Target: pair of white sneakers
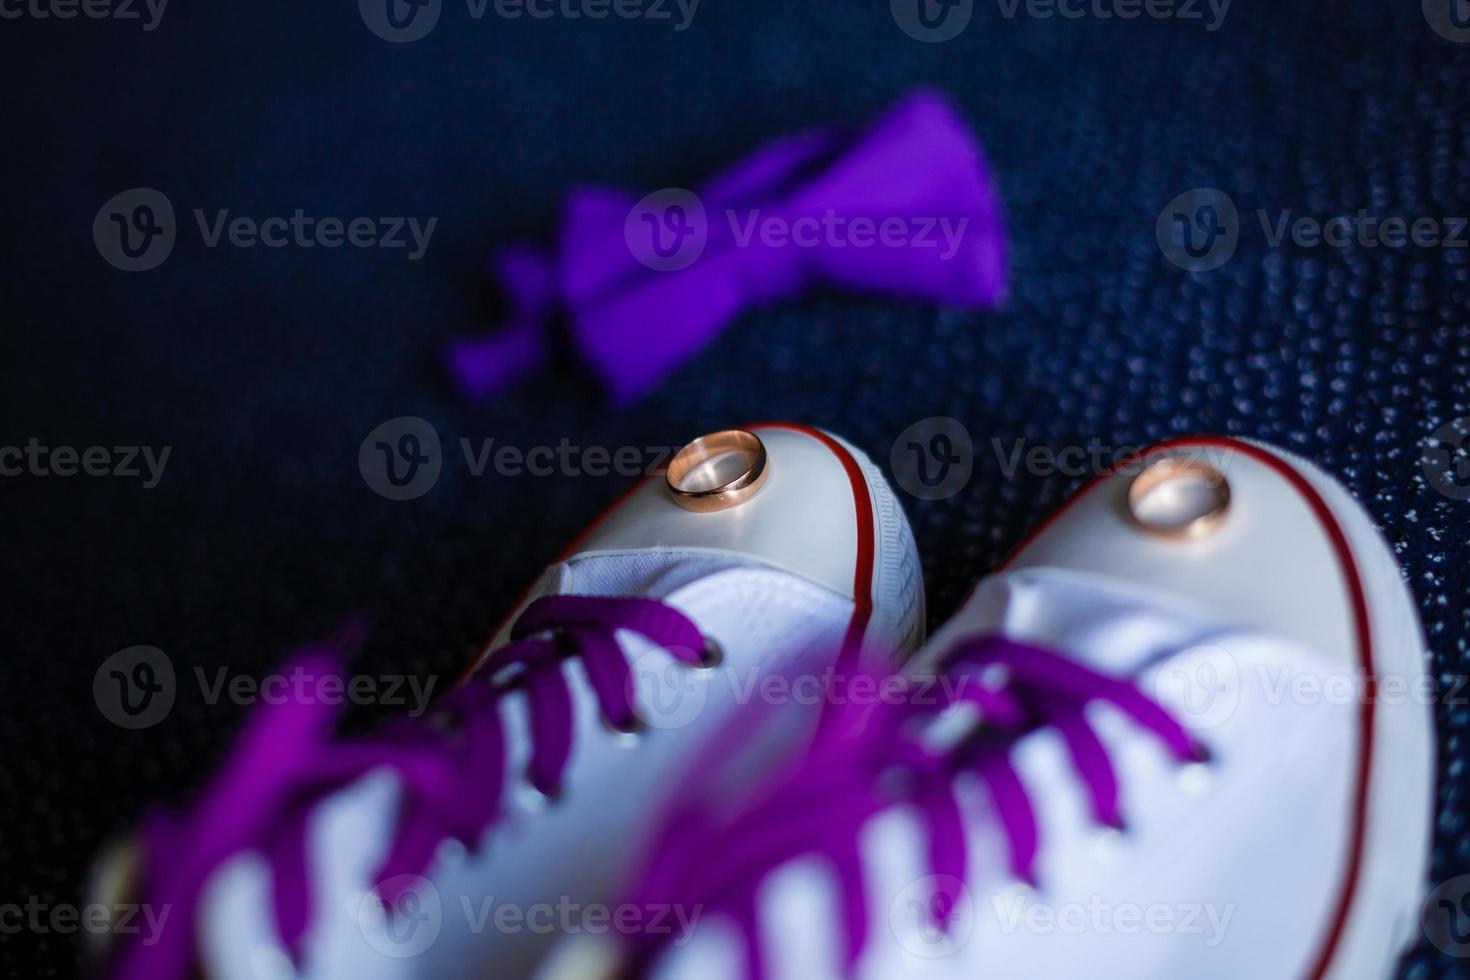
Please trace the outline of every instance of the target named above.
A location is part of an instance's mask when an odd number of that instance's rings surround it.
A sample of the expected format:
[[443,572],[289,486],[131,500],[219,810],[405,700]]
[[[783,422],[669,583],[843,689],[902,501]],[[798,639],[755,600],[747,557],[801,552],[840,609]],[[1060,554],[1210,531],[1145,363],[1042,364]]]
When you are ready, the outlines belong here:
[[[1434,775],[1425,645],[1409,590],[1369,517],[1338,483],[1301,458],[1260,444],[1213,436],[1157,445],[1081,489],[984,580],[927,643],[921,567],[904,514],[877,467],[842,439],[797,424],[750,426],[766,451],[764,482],[737,505],[715,510],[681,508],[662,479],[640,482],[542,574],[441,712],[379,744],[381,764],[347,767],[358,779],[313,777],[285,794],[298,824],[220,849],[169,926],[189,931],[187,968],[213,978],[531,978],[551,980],[722,978],[1386,977],[1416,932],[1427,864]],[[109,957],[119,976],[161,976],[174,969],[134,939]],[[134,876],[148,900],[149,857]]]

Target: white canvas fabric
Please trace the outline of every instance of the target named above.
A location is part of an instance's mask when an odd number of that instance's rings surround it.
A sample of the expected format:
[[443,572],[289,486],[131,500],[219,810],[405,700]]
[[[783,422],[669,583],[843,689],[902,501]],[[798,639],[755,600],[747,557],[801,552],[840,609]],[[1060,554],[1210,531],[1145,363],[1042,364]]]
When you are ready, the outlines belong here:
[[[560,566],[553,577],[562,592],[577,594],[584,579],[617,594],[641,578],[649,595],[664,597],[724,645],[726,660],[718,670],[691,670],[631,633],[620,638],[630,659],[647,730],[638,736],[619,736],[604,727],[590,686],[576,663],[569,664],[577,726],[562,799],[550,804],[527,786],[512,796],[509,811],[473,856],[450,854],[417,887],[420,907],[440,906],[425,932],[397,943],[384,922],[382,936],[371,937],[374,909],[369,893],[374,854],[381,861],[395,801],[391,774],[349,790],[320,813],[312,864],[318,893],[332,895],[308,946],[303,977],[482,977],[493,963],[496,975],[527,976],[556,933],[537,924],[498,926],[493,918],[504,904],[524,915],[545,915],[544,907],[610,902],[609,888],[625,874],[640,823],[668,790],[665,779],[738,704],[755,696],[761,678],[773,672],[819,674],[842,641],[852,602],[788,573],[755,566],[732,567],[723,559],[690,566],[635,560],[619,571],[606,567],[616,559],[599,558]],[[210,908],[212,977],[256,977],[251,962],[261,959],[261,939],[275,931],[268,896],[268,868],[245,857],[224,875]],[[505,720],[511,772],[522,772],[530,753],[523,699],[514,693],[507,699]]]
[[[214,874],[199,913],[200,947],[207,975],[225,980],[271,978],[378,978],[529,977],[558,937],[562,921],[600,914],[628,873],[646,820],[673,787],[670,782],[741,704],[772,696],[763,678],[818,681],[834,661],[855,619],[855,563],[863,560],[858,513],[864,506],[872,516],[865,617],[867,645],[899,659],[916,646],[923,633],[923,597],[918,562],[906,520],[874,465],[850,447],[811,430],[758,428],[771,456],[771,476],[746,513],[693,514],[676,508],[656,482],[650,480],[610,513],[568,558],[549,567],[519,604],[550,594],[654,597],[683,612],[723,650],[724,660],[714,669],[690,669],[632,632],[617,635],[632,668],[644,733],[633,736],[608,731],[580,663],[566,663],[577,723],[560,799],[550,803],[526,785],[510,794],[505,814],[472,853],[445,847],[434,865],[412,881],[392,914],[386,914],[371,884],[391,838],[398,790],[391,770],[375,773],[317,807],[308,830],[314,916],[300,957],[293,963],[276,936],[269,866],[259,854],[241,854]],[[502,704],[511,774],[523,772],[530,750],[523,696],[511,691]],[[802,708],[796,683],[778,693],[815,720],[821,700]],[[850,455],[862,480],[856,481],[833,446]],[[490,648],[505,642],[508,625]],[[761,524],[749,524],[758,506]]]
[[[1043,730],[1018,742],[1012,757],[1036,811],[1041,843],[1035,890],[1011,877],[1004,836],[979,782],[964,787],[971,861],[965,892],[947,936],[933,927],[928,911],[937,886],[928,869],[920,826],[911,813],[896,811],[871,823],[863,843],[870,907],[870,946],[858,970],[859,978],[1052,978],[1061,976],[1230,978],[1304,975],[1326,904],[1323,872],[1342,854],[1350,787],[1349,758],[1337,749],[1350,738],[1354,703],[1301,697],[1302,681],[1325,681],[1335,673],[1329,659],[1293,641],[1179,607],[1169,596],[1112,586],[1104,579],[1060,570],[1032,569],[987,579],[968,605],[962,626],[979,634],[996,632],[1061,650],[1100,671],[1132,678],[1191,728],[1213,756],[1208,763],[1181,764],[1110,706],[1094,707],[1091,716],[1118,772],[1126,831],[1097,827],[1059,735]],[[820,861],[794,862],[769,878],[762,892],[762,921],[772,980],[841,976],[836,879]],[[715,928],[663,959],[657,979],[744,977],[744,959],[732,930]]]
[[[963,785],[971,857],[964,903],[948,936],[933,929],[922,913],[937,892],[926,868],[922,834],[911,813],[895,812],[871,822],[863,841],[872,943],[857,970],[861,978],[936,977],[1382,978],[1391,975],[1401,951],[1414,938],[1427,865],[1434,773],[1430,678],[1414,603],[1395,561],[1367,515],[1343,488],[1310,462],[1272,447],[1224,436],[1176,440],[1146,453],[1203,459],[1228,479],[1230,510],[1210,534],[1171,538],[1147,533],[1129,518],[1128,489],[1136,469],[1106,473],[1069,500],[936,632],[910,669],[931,669],[956,642],[995,631],[1058,650],[1099,671],[1131,679],[1192,727],[1214,756],[1208,764],[1179,765],[1147,734],[1104,705],[1090,709],[1119,777],[1126,832],[1096,827],[1059,735],[1043,730],[1018,741],[1011,754],[1038,815],[1041,843],[1036,891],[1011,878],[1002,834],[982,783]],[[759,909],[771,977],[837,978],[841,937],[832,872],[814,859],[783,866],[765,882]],[[658,980],[746,976],[739,935],[712,920],[656,964]],[[611,953],[568,945],[564,963],[603,962]],[[577,976],[552,969],[544,980]]]

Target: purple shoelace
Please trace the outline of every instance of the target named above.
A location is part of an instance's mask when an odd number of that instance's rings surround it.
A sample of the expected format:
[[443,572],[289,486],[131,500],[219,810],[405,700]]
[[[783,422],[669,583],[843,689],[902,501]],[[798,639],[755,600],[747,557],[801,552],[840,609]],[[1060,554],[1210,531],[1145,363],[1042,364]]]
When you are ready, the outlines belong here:
[[[762,980],[766,972],[757,912],[758,888],[770,873],[798,856],[823,857],[838,878],[846,970],[851,973],[866,946],[869,918],[859,840],[865,823],[895,806],[913,806],[925,828],[929,864],[941,889],[929,909],[937,927],[945,929],[959,896],[957,883],[966,879],[968,857],[963,813],[954,789],[957,775],[977,773],[986,786],[1008,843],[1011,874],[1032,884],[1040,840],[1031,800],[1009,757],[1018,738],[1047,726],[1060,732],[1099,823],[1121,827],[1117,778],[1103,743],[1085,718],[1083,709],[1092,700],[1112,703],[1183,762],[1202,757],[1183,726],[1130,682],[1101,674],[1055,652],[991,635],[959,644],[945,659],[948,685],[908,686],[907,695],[864,707],[845,706],[794,766],[780,773],[739,807],[694,798],[675,805],[655,839],[645,871],[629,900],[642,908],[666,903],[729,916],[745,940],[749,980]],[[629,936],[621,980],[644,977],[662,952],[668,936]],[[939,714],[964,703],[978,710],[979,722],[943,748],[925,742]]]
[[[270,862],[278,929],[286,948],[296,954],[310,922],[311,905],[306,832],[315,806],[376,770],[391,769],[400,780],[401,794],[390,852],[377,876],[382,899],[393,903],[411,876],[427,870],[442,842],[453,839],[472,851],[500,814],[506,774],[506,742],[498,703],[512,690],[523,689],[528,703],[532,752],[526,778],[541,792],[555,796],[571,753],[575,720],[571,692],[561,666],[566,659],[580,658],[601,710],[611,725],[626,730],[638,727],[629,667],[615,634],[627,629],[666,649],[681,663],[707,666],[713,657],[697,625],[674,608],[650,598],[550,595],[531,602],[512,626],[510,642],[493,652],[482,667],[423,717],[398,719],[364,739],[340,739],[334,734],[340,710],[336,700],[288,697],[263,705],[247,722],[224,766],[190,811],[151,813],[140,830],[141,862],[136,900],[172,910],[169,924],[151,944],[120,936],[107,974],[120,980],[184,980],[195,969],[195,907],[211,874],[230,858],[244,851],[261,851]],[[328,643],[299,652],[288,672],[315,678],[340,677],[346,660],[363,642],[364,625],[353,621]]]

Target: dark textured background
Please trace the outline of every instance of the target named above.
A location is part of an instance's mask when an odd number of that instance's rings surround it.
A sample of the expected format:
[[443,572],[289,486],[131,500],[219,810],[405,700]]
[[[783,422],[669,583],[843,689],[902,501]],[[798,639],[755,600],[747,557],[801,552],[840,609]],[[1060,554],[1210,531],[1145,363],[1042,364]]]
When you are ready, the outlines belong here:
[[[391,504],[367,488],[356,463],[364,434],[395,415],[423,415],[445,438],[615,446],[671,443],[736,420],[790,417],[843,432],[885,465],[896,434],[927,415],[962,418],[980,448],[970,487],[947,502],[906,501],[920,543],[935,620],[1077,480],[1002,473],[989,440],[1125,445],[1197,429],[1264,436],[1324,463],[1369,504],[1408,569],[1441,673],[1466,672],[1469,504],[1442,497],[1420,476],[1420,440],[1470,409],[1470,270],[1465,249],[1270,248],[1251,219],[1233,261],[1217,272],[1188,275],[1160,255],[1153,224],[1164,203],[1191,186],[1219,186],[1248,214],[1260,207],[1328,217],[1360,208],[1443,217],[1470,214],[1470,50],[1432,33],[1416,2],[1236,2],[1219,32],[1181,21],[1007,20],[986,0],[962,37],[923,45],[900,33],[885,3],[705,2],[686,33],[664,23],[471,20],[455,0],[428,39],[392,46],[371,35],[351,3],[175,4],[154,33],[116,21],[0,20],[0,85],[5,203],[0,248],[0,443],[173,446],[162,485],[146,492],[134,480],[24,477],[0,480],[4,711],[0,713],[0,901],[73,902],[90,855],[152,800],[185,794],[227,746],[242,711],[206,705],[189,684],[166,722],[136,734],[110,726],[90,698],[93,673],[110,653],[136,643],[161,647],[184,675],[196,664],[259,673],[354,608],[379,618],[364,669],[449,673],[464,661],[516,592],[623,484],[618,478],[471,478],[459,463],[421,500]],[[815,123],[866,120],[918,81],[950,91],[983,140],[997,170],[1013,236],[1013,293],[1005,310],[976,314],[829,296],[750,315],[653,397],[614,415],[562,374],[483,407],[457,402],[435,368],[440,343],[489,320],[481,270],[492,246],[549,232],[561,193],[580,180],[649,188],[692,183],[765,139]],[[410,264],[401,251],[203,248],[188,213],[195,207],[244,214],[438,216],[428,257]],[[127,275],[101,261],[90,228],[101,202],[134,185],[160,188],[181,214],[180,244],[160,269]],[[1442,706],[1436,881],[1470,870],[1465,761],[1470,709]],[[72,975],[77,959],[69,937],[0,934],[0,965],[13,977]],[[1413,978],[1454,975],[1457,963],[1424,946],[1406,969]]]

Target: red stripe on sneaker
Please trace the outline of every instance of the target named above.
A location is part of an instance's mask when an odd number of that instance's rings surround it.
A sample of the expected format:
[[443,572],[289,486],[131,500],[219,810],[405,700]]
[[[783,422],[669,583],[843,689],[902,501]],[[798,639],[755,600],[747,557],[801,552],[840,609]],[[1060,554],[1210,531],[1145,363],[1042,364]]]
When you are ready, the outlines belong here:
[[[839,460],[847,476],[852,490],[857,535],[853,592],[854,610],[848,625],[836,668],[841,669],[851,666],[857,656],[873,610],[872,588],[876,553],[875,519],[866,479],[853,455],[835,439],[821,430],[796,423],[778,422],[764,422],[742,426],[747,429],[780,429],[805,435],[821,443]],[[593,532],[653,477],[646,476],[634,482],[600,514],[553,560],[552,564],[565,561],[575,553]],[[534,579],[512,604],[507,614],[494,626],[478,654],[455,681],[456,687],[470,677],[484,660],[495,637],[503,630],[513,614],[525,604],[534,585]]]
[[[1377,677],[1366,593],[1345,531],[1320,493],[1290,462],[1264,448],[1226,436],[1175,437],[1142,450],[1143,457],[1182,447],[1217,447],[1241,454],[1262,463],[1287,480],[1310,507],[1329,538],[1349,594],[1357,642],[1357,658],[1365,695],[1359,714],[1359,745],[1353,797],[1353,810],[1345,872],[1326,933],[1308,976],[1312,980],[1321,980],[1328,973],[1339,950],[1356,895],[1364,857],[1369,788],[1372,768]],[[1001,571],[1075,503],[1116,470],[1117,463],[1088,482],[1021,539],[996,568]]]
[[854,609],[843,642],[836,667],[840,671],[851,668],[857,662],[864,637],[873,612],[873,587],[876,550],[875,518],[867,482],[860,465],[850,452],[830,435],[818,429],[794,423],[767,422],[751,425],[746,428],[774,428],[801,433],[819,441],[835,455],[844,468],[852,490],[857,534],[853,595]]

